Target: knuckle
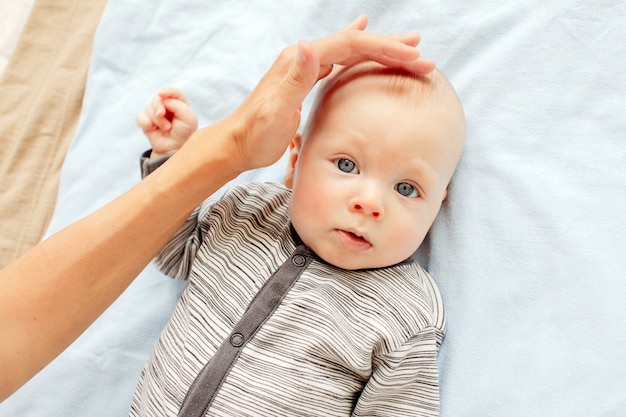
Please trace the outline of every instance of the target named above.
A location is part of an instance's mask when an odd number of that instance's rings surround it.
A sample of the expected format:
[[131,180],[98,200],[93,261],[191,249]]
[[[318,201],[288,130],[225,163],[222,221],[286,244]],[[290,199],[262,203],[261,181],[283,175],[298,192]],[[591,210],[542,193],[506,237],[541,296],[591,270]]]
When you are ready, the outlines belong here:
[[278,59],[279,61],[283,62],[291,60],[294,56],[295,55],[296,47],[295,48],[294,44],[283,49],[280,53]]

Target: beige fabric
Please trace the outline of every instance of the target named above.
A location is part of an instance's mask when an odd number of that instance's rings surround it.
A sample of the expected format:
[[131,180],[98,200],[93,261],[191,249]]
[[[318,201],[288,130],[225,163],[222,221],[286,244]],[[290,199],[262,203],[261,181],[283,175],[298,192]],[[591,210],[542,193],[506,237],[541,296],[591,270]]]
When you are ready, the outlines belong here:
[[4,266],[40,240],[49,222],[54,208],[60,172],[68,145],[74,133],[80,111],[94,34],[107,0],[36,0],[0,82],[0,186],[0,267]]
[[22,0],[18,1],[10,0],[0,0],[0,75],[4,71],[9,59],[13,52],[27,18],[35,0]]

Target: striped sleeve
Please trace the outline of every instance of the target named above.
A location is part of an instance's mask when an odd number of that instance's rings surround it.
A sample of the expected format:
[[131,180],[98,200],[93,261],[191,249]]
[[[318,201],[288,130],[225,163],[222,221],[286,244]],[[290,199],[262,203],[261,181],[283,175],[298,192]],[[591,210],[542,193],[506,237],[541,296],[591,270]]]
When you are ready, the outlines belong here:
[[188,279],[190,274],[192,265],[202,241],[202,234],[198,219],[201,206],[196,208],[180,229],[176,233],[158,254],[154,261],[155,264],[160,271],[173,278],[184,280]]
[[428,327],[410,339],[396,350],[376,359],[372,375],[363,390],[354,411],[354,415],[359,416],[435,416],[439,416],[439,385],[437,361],[438,350],[443,336],[442,330],[435,327]]
[[388,351],[376,353],[372,359],[372,373],[363,390],[355,407],[353,415],[362,416],[439,416],[440,406],[439,377],[437,356],[447,328],[445,309],[440,291],[434,280],[426,271],[419,267],[423,292],[421,299],[424,307],[422,311],[427,324],[403,343]]

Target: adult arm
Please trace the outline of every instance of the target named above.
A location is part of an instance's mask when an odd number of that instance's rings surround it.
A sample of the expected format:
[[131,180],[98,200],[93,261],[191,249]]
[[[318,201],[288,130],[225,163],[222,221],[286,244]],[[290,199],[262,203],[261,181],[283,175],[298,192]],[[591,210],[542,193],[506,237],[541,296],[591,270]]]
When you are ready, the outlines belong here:
[[367,22],[362,15],[342,31],[309,43],[304,41],[283,51],[260,82],[233,114],[215,124],[195,132],[181,149],[155,173],[104,207],[52,236],[32,249],[0,272],[0,401],[6,398],[59,354],[91,324],[124,290],[170,238],[200,202],[245,170],[269,165],[277,161],[284,152],[299,125],[301,104],[317,80],[327,75],[334,64],[346,65],[369,59],[423,73],[432,71],[434,63],[421,59],[415,47],[420,39],[415,35],[380,35],[363,32]]

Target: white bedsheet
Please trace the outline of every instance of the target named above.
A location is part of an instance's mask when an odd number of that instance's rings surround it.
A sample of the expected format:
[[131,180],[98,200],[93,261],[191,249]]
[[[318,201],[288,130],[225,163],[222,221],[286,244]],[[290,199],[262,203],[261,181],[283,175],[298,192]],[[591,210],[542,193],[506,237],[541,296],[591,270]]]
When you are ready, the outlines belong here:
[[[149,145],[134,124],[134,116],[161,86],[177,85],[185,91],[204,125],[229,114],[255,84],[282,47],[303,38],[312,39],[340,28],[361,12],[369,13],[371,31],[390,32],[419,31],[424,55],[434,58],[456,87],[464,104],[468,122],[467,145],[446,204],[419,256],[440,285],[447,306],[449,329],[441,351],[442,416],[568,416],[626,416],[626,215],[626,76],[626,3],[620,0],[499,2],[494,0],[462,1],[282,1],[110,0],[98,30],[81,119],[65,165],[57,207],[49,234],[97,208],[139,181],[138,154]],[[77,342],[13,396],[0,405],[0,416],[124,416],[142,367],[183,286],[148,267],[124,294]],[[244,179],[282,179],[283,160],[273,167],[246,175]]]

